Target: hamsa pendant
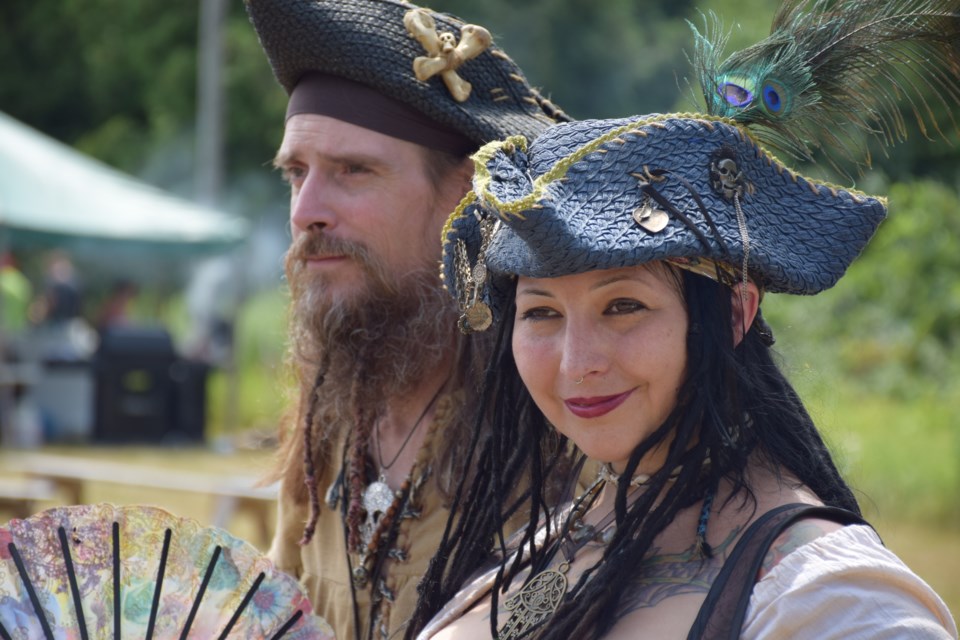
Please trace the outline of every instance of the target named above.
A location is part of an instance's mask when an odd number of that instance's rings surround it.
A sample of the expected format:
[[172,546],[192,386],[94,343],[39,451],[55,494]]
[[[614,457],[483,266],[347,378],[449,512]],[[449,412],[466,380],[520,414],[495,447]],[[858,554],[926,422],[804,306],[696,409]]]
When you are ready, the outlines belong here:
[[565,575],[570,565],[564,561],[556,570],[548,569],[538,574],[517,593],[505,601],[504,606],[511,613],[504,625],[498,630],[499,640],[514,640],[549,618],[559,606],[567,589],[567,579]]

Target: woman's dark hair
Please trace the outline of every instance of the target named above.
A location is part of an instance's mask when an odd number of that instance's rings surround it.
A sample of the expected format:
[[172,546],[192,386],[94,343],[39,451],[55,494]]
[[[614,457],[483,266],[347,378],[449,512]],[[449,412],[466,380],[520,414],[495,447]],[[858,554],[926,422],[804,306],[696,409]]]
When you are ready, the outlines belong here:
[[[669,268],[679,282],[689,318],[687,374],[678,394],[678,404],[664,423],[634,449],[618,487],[615,503],[617,531],[605,549],[603,560],[572,585],[554,615],[529,634],[537,639],[599,638],[615,624],[620,607],[657,535],[684,509],[701,501],[725,478],[734,485],[733,499],[754,500],[744,475],[749,457],[754,454],[776,472],[788,471],[815,492],[824,503],[860,513],[857,502],[835,466],[826,447],[797,394],[776,365],[759,316],[736,348],[733,344],[731,289],[703,276]],[[487,371],[482,406],[493,407],[476,422],[491,421],[489,436],[474,438],[477,475],[457,492],[444,538],[421,583],[419,601],[406,635],[411,639],[493,553],[503,560],[492,593],[491,611],[497,611],[497,599],[522,567],[531,564],[531,576],[545,568],[552,558],[550,546],[538,549],[532,544],[534,534],[550,513],[548,492],[554,468],[567,443],[547,423],[519,378],[511,349],[514,309],[512,304],[503,315],[494,357]],[[675,431],[664,466],[650,479],[650,488],[628,507],[629,481],[644,455]],[[529,514],[519,543],[506,549],[502,525],[517,506],[514,488],[528,482],[530,489],[523,506]],[[680,474],[671,482],[671,472],[679,466]],[[490,621],[495,637],[496,615]]]

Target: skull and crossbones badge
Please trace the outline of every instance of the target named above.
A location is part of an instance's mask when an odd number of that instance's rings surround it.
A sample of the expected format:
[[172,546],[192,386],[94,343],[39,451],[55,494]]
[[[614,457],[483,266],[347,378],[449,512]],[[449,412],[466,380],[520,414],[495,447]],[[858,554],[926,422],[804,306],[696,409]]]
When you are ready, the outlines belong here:
[[713,189],[726,200],[732,201],[735,195],[741,198],[747,193],[752,193],[753,189],[746,179],[743,172],[738,166],[736,153],[729,149],[721,148],[712,156],[709,168],[710,182]]
[[489,31],[482,27],[470,24],[462,26],[460,43],[457,43],[454,34],[447,32],[438,33],[435,21],[428,11],[419,8],[408,11],[404,16],[403,21],[407,30],[423,47],[429,55],[417,57],[413,63],[414,72],[418,80],[423,82],[439,74],[454,99],[459,102],[467,101],[473,86],[457,74],[457,69],[465,62],[477,56],[489,47],[492,41]]

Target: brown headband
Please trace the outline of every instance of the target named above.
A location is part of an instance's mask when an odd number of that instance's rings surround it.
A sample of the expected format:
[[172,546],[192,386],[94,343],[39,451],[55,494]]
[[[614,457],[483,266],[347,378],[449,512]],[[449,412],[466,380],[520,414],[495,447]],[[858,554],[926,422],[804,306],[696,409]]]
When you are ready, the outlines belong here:
[[310,72],[301,77],[291,93],[287,108],[286,119],[298,114],[316,114],[330,117],[393,137],[458,156],[465,156],[476,150],[477,145],[458,132],[445,128],[418,111],[366,85],[340,77],[316,72]]

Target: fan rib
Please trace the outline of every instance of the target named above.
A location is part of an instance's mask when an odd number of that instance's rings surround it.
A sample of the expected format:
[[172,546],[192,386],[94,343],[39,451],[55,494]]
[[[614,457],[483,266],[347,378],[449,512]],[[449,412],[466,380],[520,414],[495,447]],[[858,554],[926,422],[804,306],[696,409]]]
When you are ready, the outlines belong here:
[[120,553],[119,522],[114,521],[112,527],[113,555],[113,606],[114,614],[113,618],[114,626],[114,640],[121,640],[121,598],[120,575],[121,566]]
[[186,640],[200,605],[221,553],[222,547],[217,545],[214,550],[212,557],[209,563],[195,599],[181,634],[180,640]]
[[74,565],[73,563],[65,528],[61,525],[58,529],[58,535],[65,563],[72,596],[78,625],[80,634],[82,640],[88,640],[88,636],[82,604],[82,600],[77,581]]
[[4,626],[0,622],[0,637],[4,640],[13,640],[9,633]]
[[14,543],[10,541],[8,548],[16,566],[38,618],[47,640],[55,640],[53,634],[34,588],[27,573],[21,557]]
[[146,640],[151,640],[158,612],[166,565],[172,533],[169,528],[165,530],[164,539],[158,570],[156,583],[146,636]]
[[297,610],[293,615],[269,640],[277,640],[286,634],[299,620],[303,614],[303,610]]
[[247,593],[241,602],[238,608],[229,621],[217,640],[225,640],[227,636],[256,592],[265,577],[265,573],[260,573]]

